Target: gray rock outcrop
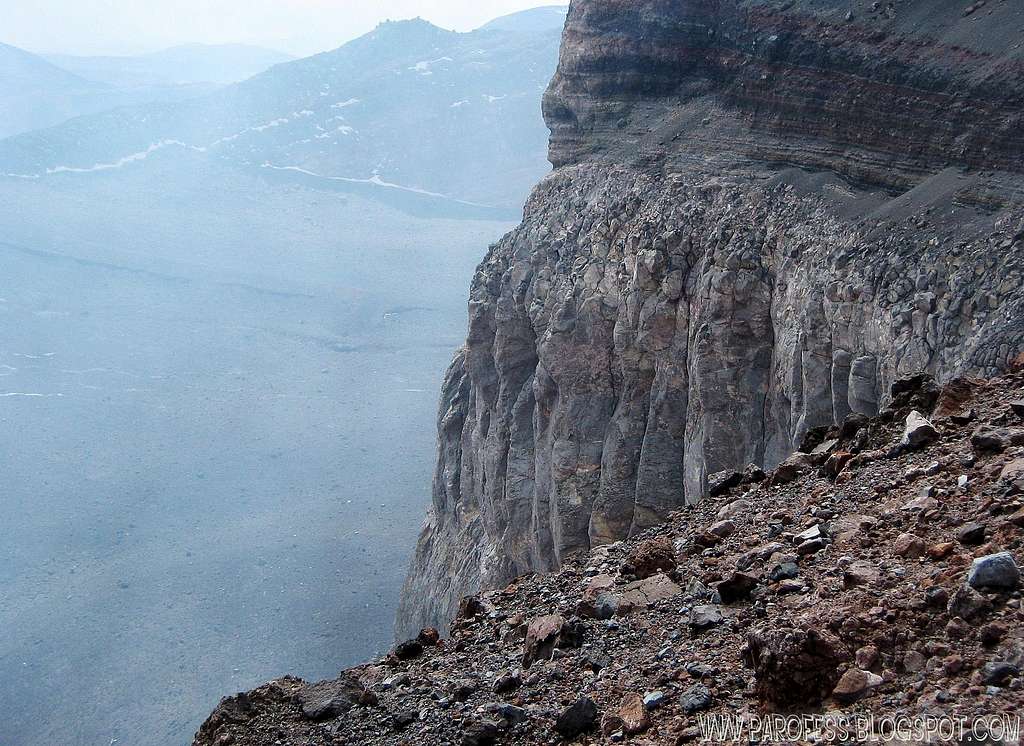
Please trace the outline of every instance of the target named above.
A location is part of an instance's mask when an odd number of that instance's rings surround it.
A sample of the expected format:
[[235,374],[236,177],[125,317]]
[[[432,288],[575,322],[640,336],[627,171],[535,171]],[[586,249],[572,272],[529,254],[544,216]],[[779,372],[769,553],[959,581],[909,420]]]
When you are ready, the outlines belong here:
[[397,625],[402,635],[452,618],[460,597],[531,571],[555,570],[567,555],[631,536],[705,494],[709,475],[754,464],[769,470],[788,457],[812,428],[879,412],[895,379],[923,371],[943,380],[963,374],[993,374],[1011,365],[1024,350],[1024,190],[1023,163],[1024,77],[1015,73],[990,86],[987,73],[1021,66],[1009,38],[996,29],[1003,11],[972,21],[970,36],[958,8],[912,0],[893,18],[882,12],[848,21],[844,2],[668,2],[664,0],[576,0],[570,9],[560,66],[544,103],[556,171],[533,192],[521,225],[491,248],[472,282],[468,341],[448,371],[441,398],[438,460],[431,506],[403,594]]

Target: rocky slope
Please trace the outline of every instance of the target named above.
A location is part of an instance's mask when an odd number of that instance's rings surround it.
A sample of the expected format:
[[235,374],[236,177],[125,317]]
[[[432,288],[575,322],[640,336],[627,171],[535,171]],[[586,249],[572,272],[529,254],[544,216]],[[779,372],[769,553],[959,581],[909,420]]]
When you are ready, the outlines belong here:
[[439,454],[431,510],[414,557],[397,624],[400,635],[448,622],[464,594],[497,587],[526,572],[558,570],[573,554],[639,534],[705,494],[710,474],[751,464],[770,470],[789,455],[812,428],[840,423],[850,414],[874,415],[896,378],[924,370],[942,381],[961,374],[996,374],[1024,349],[1024,233],[1022,137],[1024,9],[1013,3],[703,0],[574,0],[564,33],[559,68],[544,100],[555,172],[534,191],[521,225],[489,251],[472,284],[469,337],[446,377],[439,418]]
[[[572,555],[557,574],[523,576],[504,588],[464,599],[448,640],[429,629],[399,645],[385,658],[312,685],[289,677],[223,700],[195,737],[196,746],[325,746],[329,744],[529,744],[557,742],[663,744],[733,741],[731,737],[705,732],[711,715],[762,718],[771,713],[831,713],[833,723],[867,728],[873,715],[877,735],[885,735],[885,718],[961,718],[978,739],[959,742],[1016,743],[998,728],[1019,723],[1024,707],[1024,621],[1019,564],[1024,557],[1024,371],[989,381],[957,380],[940,391],[927,377],[899,381],[892,391],[892,404],[873,419],[848,413],[841,426],[811,431],[799,451],[768,475],[754,467],[716,479],[709,499],[673,512],[666,523],[619,542]],[[783,738],[761,737],[760,743],[836,742],[824,731]]]

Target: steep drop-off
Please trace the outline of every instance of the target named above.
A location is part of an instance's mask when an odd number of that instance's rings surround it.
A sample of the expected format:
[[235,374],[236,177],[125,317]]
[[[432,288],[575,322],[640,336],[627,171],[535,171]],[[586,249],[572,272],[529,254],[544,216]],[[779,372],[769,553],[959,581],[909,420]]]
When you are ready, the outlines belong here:
[[523,576],[505,587],[464,599],[446,640],[429,628],[372,662],[344,671],[336,680],[308,683],[290,676],[223,700],[195,736],[195,746],[531,746],[562,743],[655,746],[742,744],[958,743],[1017,744],[1024,707],[1024,624],[1020,579],[1024,539],[1024,379],[1024,370],[987,381],[956,379],[940,391],[925,375],[896,382],[891,403],[874,419],[852,415],[809,452],[796,453],[770,474],[752,470],[706,500],[671,513],[669,521],[629,539],[569,557],[557,573]]
[[520,226],[491,249],[472,283],[468,341],[449,371],[441,398],[438,461],[431,509],[414,557],[397,624],[400,635],[449,622],[462,595],[501,585],[524,572],[556,570],[570,554],[636,534],[704,495],[710,474],[751,464],[773,468],[815,427],[842,422],[849,413],[876,414],[894,379],[923,370],[942,380],[966,373],[995,374],[1024,351],[1024,119],[1023,10],[1009,3],[703,0],[573,0],[564,34],[559,69],[544,100],[555,172],[535,190]]

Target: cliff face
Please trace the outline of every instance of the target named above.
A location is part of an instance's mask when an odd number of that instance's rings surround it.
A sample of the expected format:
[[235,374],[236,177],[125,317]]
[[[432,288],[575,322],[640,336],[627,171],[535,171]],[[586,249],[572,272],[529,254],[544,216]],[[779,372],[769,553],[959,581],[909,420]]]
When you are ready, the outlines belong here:
[[469,338],[448,373],[442,394],[433,503],[407,580],[397,625],[401,635],[450,620],[461,596],[529,572],[557,569],[568,555],[635,534],[705,494],[709,474],[754,463],[770,469],[791,453],[810,429],[843,421],[850,413],[875,414],[896,377],[924,370],[941,380],[965,373],[995,374],[1024,351],[1024,115],[1023,10],[1004,2],[980,10],[921,0],[870,4],[820,0],[761,2],[733,0],[574,0],[564,34],[560,66],[544,101],[556,171],[535,190],[520,226],[491,249],[472,283]]

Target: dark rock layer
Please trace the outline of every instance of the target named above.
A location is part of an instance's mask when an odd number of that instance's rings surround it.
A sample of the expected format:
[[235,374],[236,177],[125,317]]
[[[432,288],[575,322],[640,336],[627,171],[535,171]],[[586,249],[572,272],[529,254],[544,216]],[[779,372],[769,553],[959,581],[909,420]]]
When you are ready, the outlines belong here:
[[461,595],[500,585],[525,572],[556,570],[569,554],[630,536],[665,519],[670,511],[705,494],[709,474],[753,464],[771,469],[795,449],[811,429],[878,412],[894,379],[924,370],[938,378],[1003,371],[1024,349],[1024,274],[1022,9],[1005,2],[967,16],[959,5],[914,0],[877,4],[814,0],[781,3],[731,0],[576,0],[570,9],[559,69],[544,101],[556,171],[533,193],[521,225],[491,249],[472,283],[468,341],[448,373],[441,400],[439,455],[431,509],[413,560],[397,623],[400,634],[450,620]]

